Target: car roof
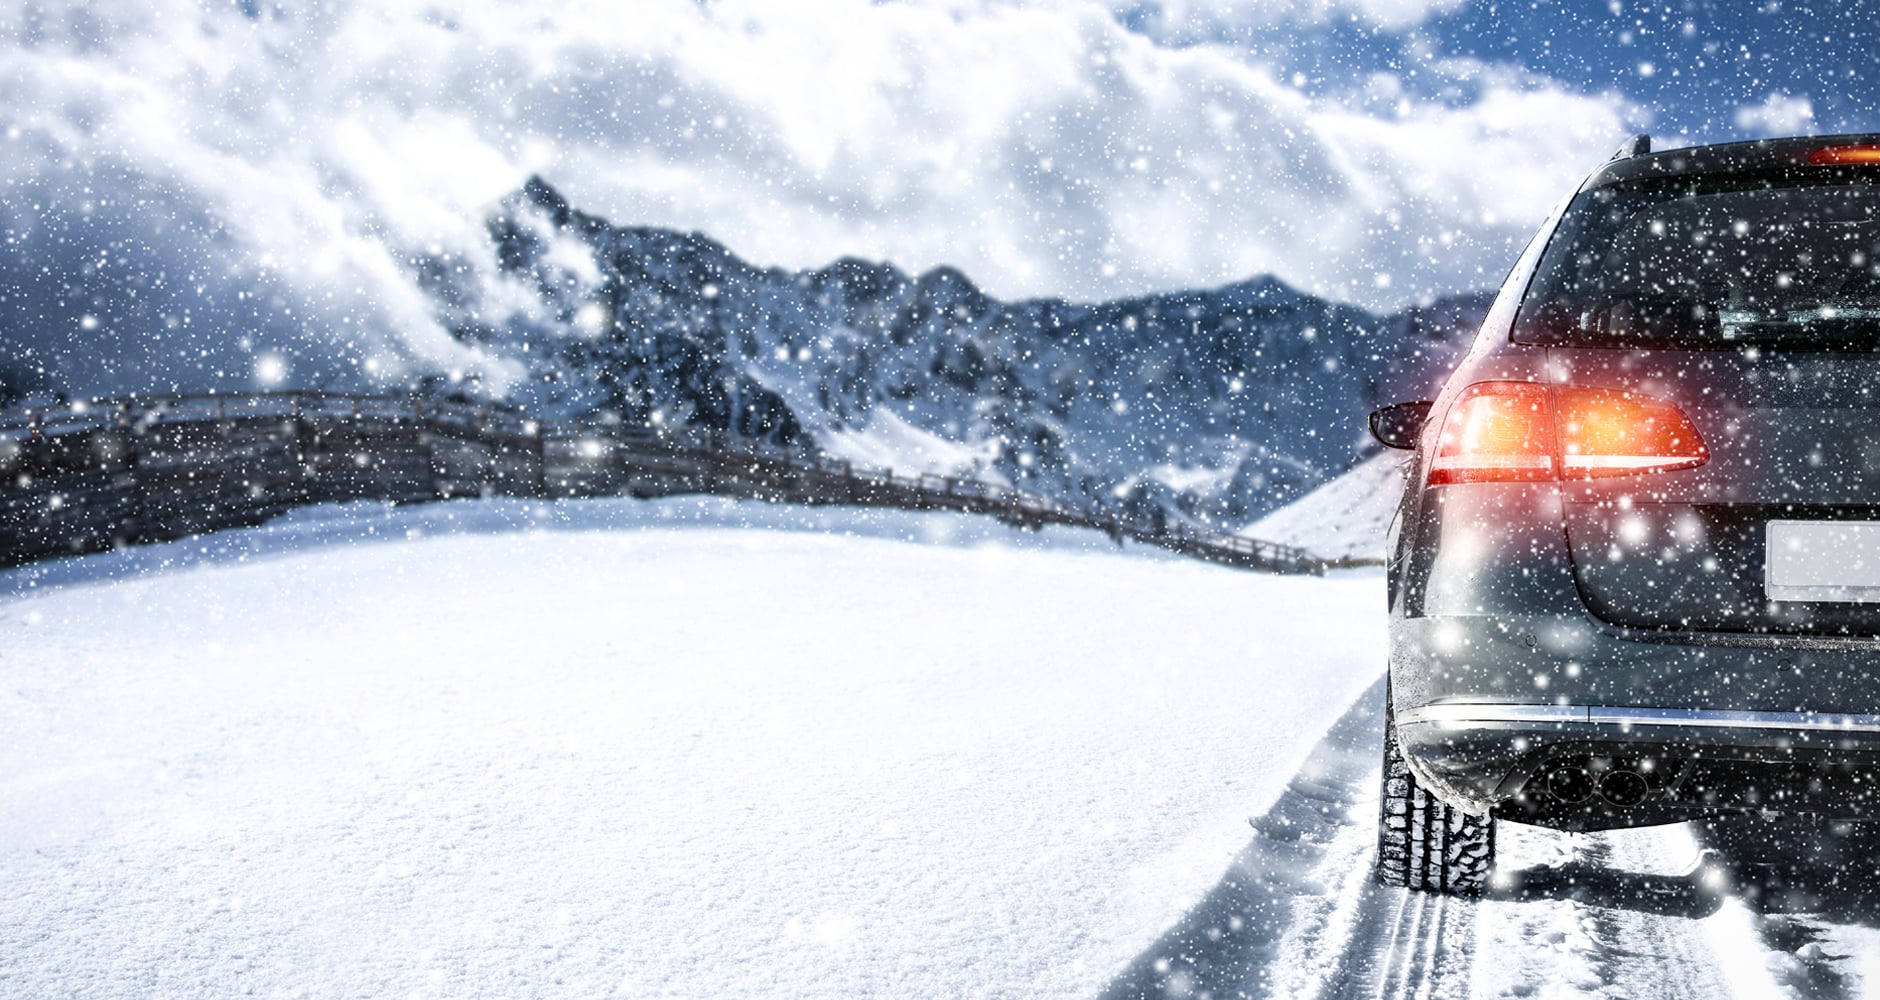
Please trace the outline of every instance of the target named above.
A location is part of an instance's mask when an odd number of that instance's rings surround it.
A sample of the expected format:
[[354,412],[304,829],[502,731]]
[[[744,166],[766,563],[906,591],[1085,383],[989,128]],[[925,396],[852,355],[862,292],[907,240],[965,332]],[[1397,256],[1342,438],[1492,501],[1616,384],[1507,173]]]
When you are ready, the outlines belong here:
[[1617,157],[1593,173],[1581,187],[1586,190],[1648,178],[1757,171],[1795,167],[1825,168],[1810,164],[1809,157],[1820,149],[1841,146],[1880,146],[1880,133],[1775,138],[1671,149],[1653,153]]

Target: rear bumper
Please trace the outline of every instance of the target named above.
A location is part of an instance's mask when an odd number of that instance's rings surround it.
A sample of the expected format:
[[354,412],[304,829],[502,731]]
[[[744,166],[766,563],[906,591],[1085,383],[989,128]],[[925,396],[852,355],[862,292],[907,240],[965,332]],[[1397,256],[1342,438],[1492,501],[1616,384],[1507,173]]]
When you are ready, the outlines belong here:
[[[1567,546],[1559,489],[1551,484],[1467,484],[1427,492],[1416,516],[1417,532],[1400,535],[1390,629],[1390,681],[1393,718],[1405,757],[1428,788],[1461,809],[1574,829],[1645,825],[1735,811],[1780,810],[1848,817],[1880,817],[1872,792],[1880,773],[1880,635],[1828,636],[1711,631],[1695,628],[1648,630],[1613,625],[1592,614],[1581,594]],[[1650,795],[1615,811],[1593,802],[1563,803],[1537,793],[1537,778],[1557,766],[1577,767],[1596,776],[1606,768],[1638,768],[1651,775]]]
[[1543,727],[1550,731],[1569,731],[1585,726],[1589,731],[1649,734],[1674,730],[1701,733],[1717,731],[1745,736],[1752,734],[1777,734],[1776,739],[1788,741],[1856,740],[1866,735],[1880,740],[1880,715],[1846,715],[1814,713],[1606,707],[1559,705],[1520,705],[1451,703],[1427,706],[1402,712],[1395,718],[1399,727],[1420,726],[1460,729],[1488,726]]
[[[1880,715],[1489,703],[1449,702],[1396,711],[1394,719],[1400,744],[1426,781],[1446,796],[1516,821],[1581,830],[1665,823],[1734,812],[1776,811],[1854,818],[1880,817]],[[1621,769],[1642,776],[1642,799],[1616,803],[1607,799],[1599,779]],[[1592,790],[1569,800],[1553,793],[1561,769],[1578,770]]]

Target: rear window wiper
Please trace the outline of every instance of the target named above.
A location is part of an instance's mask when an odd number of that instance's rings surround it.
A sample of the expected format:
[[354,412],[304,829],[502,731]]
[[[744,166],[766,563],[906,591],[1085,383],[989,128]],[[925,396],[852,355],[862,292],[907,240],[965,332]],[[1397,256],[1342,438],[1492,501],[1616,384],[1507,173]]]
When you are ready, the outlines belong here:
[[1792,313],[1785,318],[1772,318],[1722,311],[1717,314],[1718,337],[1721,341],[1732,344],[1809,345],[1845,344],[1851,346],[1880,347],[1880,309],[1824,310]]
[[1516,342],[1569,346],[1717,350],[1751,346],[1773,346],[1822,350],[1880,350],[1880,307],[1814,307],[1772,315],[1759,311],[1719,308],[1681,297],[1627,297],[1586,301],[1553,301],[1526,307],[1516,321]]

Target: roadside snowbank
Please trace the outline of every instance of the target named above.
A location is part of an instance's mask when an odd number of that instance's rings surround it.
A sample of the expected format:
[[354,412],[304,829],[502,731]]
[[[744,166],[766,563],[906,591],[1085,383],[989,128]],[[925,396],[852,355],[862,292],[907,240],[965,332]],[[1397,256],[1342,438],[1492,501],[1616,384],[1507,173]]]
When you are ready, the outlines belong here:
[[[1114,549],[1080,532],[1021,535],[980,520],[940,514],[788,510],[714,500],[464,503],[303,511],[261,529],[0,573],[0,938],[0,992],[18,995],[143,994],[801,996],[1091,995],[1209,890],[1321,735],[1382,669],[1382,619],[1375,573],[1280,579]],[[746,529],[809,519],[820,533]]]

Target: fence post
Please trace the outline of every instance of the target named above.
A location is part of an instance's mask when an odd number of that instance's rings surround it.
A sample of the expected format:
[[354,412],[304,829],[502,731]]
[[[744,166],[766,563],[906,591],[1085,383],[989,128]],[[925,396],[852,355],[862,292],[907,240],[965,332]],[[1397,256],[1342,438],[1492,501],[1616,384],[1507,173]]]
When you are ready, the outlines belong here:
[[292,399],[290,413],[290,427],[294,443],[294,460],[303,485],[307,485],[308,493],[312,492],[311,486],[306,484],[312,472],[307,463],[307,430],[303,415],[302,399],[297,393]]
[[435,448],[434,436],[426,427],[425,409],[423,397],[415,397],[412,402],[413,428],[417,444],[422,454],[424,473],[429,484],[429,494],[432,499],[446,499],[443,479],[439,471]]
[[537,495],[545,498],[549,496],[549,481],[546,460],[544,426],[540,421],[531,421],[534,438],[534,442],[537,470]]
[[146,533],[145,527],[148,517],[144,485],[141,474],[141,457],[136,441],[129,402],[119,401],[116,405],[118,430],[121,458],[128,481],[133,511],[130,524],[125,526],[125,542],[142,542]]

